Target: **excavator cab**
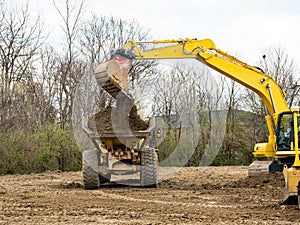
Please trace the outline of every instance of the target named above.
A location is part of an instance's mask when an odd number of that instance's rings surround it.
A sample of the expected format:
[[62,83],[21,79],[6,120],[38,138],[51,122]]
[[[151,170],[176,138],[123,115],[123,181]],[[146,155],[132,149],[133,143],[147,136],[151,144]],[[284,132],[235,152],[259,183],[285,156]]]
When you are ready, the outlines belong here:
[[285,111],[278,114],[276,128],[274,131],[274,120],[271,119],[271,116],[266,116],[267,125],[270,132],[268,142],[264,143],[258,143],[254,146],[254,150],[253,154],[256,159],[248,168],[248,175],[251,176],[266,173],[270,173],[283,172],[284,166],[291,167],[294,162],[295,153],[293,149],[294,149],[294,142],[295,144],[294,136],[293,111]]
[[[276,131],[276,156],[278,164],[277,166],[277,170],[273,168],[274,173],[275,172],[279,172],[283,171],[284,167],[285,166],[289,168],[294,164],[295,156],[295,146],[296,140],[299,144],[299,140],[300,134],[298,134],[299,129],[300,119],[298,116],[294,118],[294,116],[296,108],[293,108],[291,111],[283,112],[278,115],[278,123]],[[295,125],[295,118],[297,118],[297,125]]]
[[279,115],[278,125],[276,133],[276,137],[277,150],[281,151],[284,150],[290,150],[291,148],[291,144],[293,141],[292,128],[293,126],[292,121],[292,112],[284,112]]
[[[281,204],[288,205],[297,205],[298,203],[300,209],[299,199],[300,197],[300,171],[299,148],[299,129],[300,121],[299,116],[300,118],[299,112],[300,111],[299,107],[296,108],[292,108],[290,113],[284,114],[281,118],[281,125],[278,129],[278,135],[286,135],[285,141],[278,140],[279,147],[280,147],[285,149],[289,139],[290,153],[294,155],[294,159],[293,163],[290,168],[286,165],[284,166],[283,171],[284,176],[285,180],[285,191],[284,198]],[[285,134],[284,130],[284,125],[287,125],[286,131],[289,131],[289,134]]]

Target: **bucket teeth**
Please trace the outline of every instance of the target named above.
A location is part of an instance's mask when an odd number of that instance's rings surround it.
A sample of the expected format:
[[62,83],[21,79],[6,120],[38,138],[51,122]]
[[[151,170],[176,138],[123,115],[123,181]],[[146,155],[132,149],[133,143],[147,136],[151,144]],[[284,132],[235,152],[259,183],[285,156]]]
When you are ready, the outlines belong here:
[[283,205],[298,205],[299,201],[298,203],[298,198],[297,194],[293,195],[288,193],[287,192],[280,204]]
[[285,165],[283,172],[285,180],[285,191],[283,200],[281,202],[282,205],[298,205],[299,207],[299,203],[300,201],[298,201],[299,197],[300,187],[300,181],[299,183],[300,177],[300,171],[298,167],[293,166],[289,168],[286,166]]

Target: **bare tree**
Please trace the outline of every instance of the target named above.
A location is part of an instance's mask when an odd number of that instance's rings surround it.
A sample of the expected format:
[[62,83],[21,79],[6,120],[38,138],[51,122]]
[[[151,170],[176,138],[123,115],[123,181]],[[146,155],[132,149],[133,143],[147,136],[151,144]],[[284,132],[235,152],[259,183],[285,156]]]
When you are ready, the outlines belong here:
[[227,163],[231,163],[234,159],[237,153],[237,152],[241,149],[237,148],[237,142],[238,140],[236,134],[238,132],[238,123],[240,122],[238,118],[240,113],[239,109],[241,92],[242,87],[234,81],[230,80],[226,82],[227,89],[226,93],[228,93],[227,103],[228,113],[227,111],[226,126],[226,134],[225,138],[223,142],[223,153],[224,159]]
[[175,77],[177,73],[175,72],[177,72],[175,68],[173,68],[170,72],[162,70],[160,71],[159,78],[155,81],[157,82],[154,86],[154,98],[153,103],[154,101],[154,107],[157,115],[162,115],[166,117],[166,118],[170,118],[171,114],[175,114],[176,112],[176,107],[178,87],[176,83],[176,79]]
[[[194,64],[187,65],[180,64],[161,72],[157,78],[154,86],[153,101],[156,113],[164,117],[169,126],[166,140],[163,144],[161,151],[163,157],[169,154],[174,148],[170,143],[174,142],[172,135],[176,133],[175,137],[180,143],[178,147],[180,150],[179,161],[188,163],[196,164],[200,162],[200,150],[195,150],[198,144],[203,150],[207,144],[209,138],[212,120],[211,116],[222,106],[222,98],[224,90],[224,84],[217,79],[215,79],[207,68],[202,65]],[[165,147],[164,143],[169,143]],[[173,121],[176,117],[176,122]]]
[[92,19],[86,22],[85,26],[81,30],[80,34],[81,38],[80,37],[81,50],[83,55],[87,57],[90,63],[99,63],[108,60],[110,56],[111,50],[121,47],[133,39],[140,40],[144,40],[149,36],[149,32],[142,28],[137,21],[131,20],[115,19],[117,18],[103,16],[99,17],[95,15],[93,15]]
[[[273,77],[274,79],[279,85],[286,93],[286,100],[289,106],[291,106],[294,104],[298,104],[299,99],[298,95],[300,90],[299,82],[300,78],[296,76],[296,68],[292,59],[288,55],[282,48],[278,47],[279,48],[270,49],[268,53],[261,58],[258,65],[262,68],[265,73]],[[248,108],[253,112],[257,113],[260,115],[266,115],[267,112],[260,98],[250,90],[247,90],[246,92],[244,104]]]
[[300,90],[299,82],[300,78],[296,76],[296,68],[292,59],[288,55],[282,47],[278,47],[268,51],[270,52],[266,55],[260,60],[260,64],[267,74],[271,75],[280,86],[280,87],[284,89],[286,93],[286,100],[290,108],[294,104],[298,104],[299,99],[298,95]]
[[[87,58],[89,63],[94,67],[99,63],[106,61],[110,58],[112,50],[120,48],[130,41],[134,39],[135,40],[142,41],[150,38],[149,34],[149,30],[142,28],[138,22],[134,20],[127,20],[117,19],[113,17],[104,17],[106,16],[98,17],[93,15],[92,19],[85,24],[80,33],[80,41],[81,49],[83,56]],[[154,62],[150,61],[135,61],[130,69],[129,74],[131,81],[138,79],[142,76],[146,76],[153,73],[151,69]]]
[[[10,9],[6,8],[1,8],[0,37],[0,88],[0,105],[1,113],[0,120],[2,123],[2,127],[11,126],[21,119],[25,121],[32,116],[28,116],[29,110],[26,110],[27,102],[33,97],[33,93],[29,91],[32,88],[34,72],[33,66],[38,57],[38,51],[44,40],[42,33],[42,28],[39,17],[35,19],[35,23],[31,23],[28,7],[26,4],[21,10]],[[20,111],[21,108],[26,111]],[[20,106],[20,109],[15,108]]]
[[75,88],[84,72],[85,68],[85,63],[77,58],[79,53],[77,52],[76,48],[78,33],[80,26],[80,17],[82,13],[84,6],[84,0],[74,2],[76,1],[65,0],[63,8],[60,8],[57,3],[57,1],[53,0],[53,3],[57,10],[63,21],[63,26],[62,28],[65,34],[66,48],[65,54],[60,59],[60,64],[57,69],[55,76],[58,83],[58,110],[61,127],[65,127],[65,125],[71,121],[71,116],[74,98]]
[[[90,69],[90,73],[100,63],[110,59],[112,50],[120,48],[133,39],[138,40],[144,40],[149,37],[149,32],[140,26],[138,22],[133,20],[127,20],[117,19],[113,17],[108,17],[104,16],[98,17],[93,15],[92,19],[86,22],[80,31],[80,42],[82,57],[86,59]],[[150,61],[133,61],[129,71],[129,86],[128,90],[134,97],[135,102],[140,108],[143,107],[140,100],[141,94],[146,87],[144,86],[149,84],[150,79],[146,78],[154,76],[154,63]],[[111,97],[105,94],[105,92],[98,87],[98,91],[101,97],[99,103],[99,108],[109,105],[114,102]],[[90,81],[88,85],[93,85]],[[88,88],[91,90],[97,88]]]
[[[269,50],[267,54],[262,57],[259,62],[259,65],[265,73],[273,77],[279,85],[286,93],[286,100],[289,106],[291,106],[294,104],[298,104],[299,99],[298,95],[300,90],[299,81],[300,78],[296,76],[296,68],[292,59],[287,54],[283,48],[277,47]],[[264,141],[267,139],[268,135],[267,127],[266,126],[264,116],[268,114],[268,113],[262,101],[257,94],[247,88],[243,97],[243,106],[250,111],[256,114],[257,116],[256,120],[253,121],[253,125],[254,135],[253,140],[258,141]]]
[[38,113],[41,122],[52,121],[56,120],[57,110],[55,106],[57,102],[57,99],[59,82],[57,74],[57,69],[60,65],[59,56],[54,47],[45,47],[41,49],[41,57],[39,61],[40,68],[39,73],[36,74],[35,78],[36,82],[40,84],[40,86],[43,91],[38,97],[39,107]]

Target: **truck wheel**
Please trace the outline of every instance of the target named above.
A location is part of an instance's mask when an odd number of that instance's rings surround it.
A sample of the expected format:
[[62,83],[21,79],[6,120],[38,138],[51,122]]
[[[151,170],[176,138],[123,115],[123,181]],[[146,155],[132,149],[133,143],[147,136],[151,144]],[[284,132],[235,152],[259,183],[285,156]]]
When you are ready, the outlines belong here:
[[99,164],[99,157],[98,150],[94,149],[96,150],[87,150],[82,153],[82,163],[83,181],[85,189],[96,189],[100,187],[100,182],[98,170]]
[[141,153],[141,169],[140,174],[141,186],[144,187],[156,187],[157,185],[157,180],[158,172],[157,174],[158,168],[158,159],[156,151],[154,149],[150,148],[151,149],[144,149]]

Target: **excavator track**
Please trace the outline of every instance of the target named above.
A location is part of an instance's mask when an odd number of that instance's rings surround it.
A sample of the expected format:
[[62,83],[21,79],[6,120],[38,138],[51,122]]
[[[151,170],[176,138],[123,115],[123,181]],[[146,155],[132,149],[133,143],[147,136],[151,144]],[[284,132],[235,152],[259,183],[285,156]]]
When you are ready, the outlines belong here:
[[248,170],[248,175],[249,177],[261,174],[267,174],[269,173],[269,169],[272,163],[272,161],[259,161],[257,160],[253,162],[249,165]]

